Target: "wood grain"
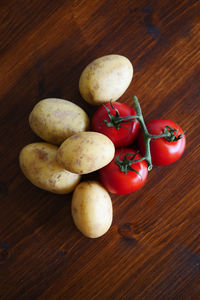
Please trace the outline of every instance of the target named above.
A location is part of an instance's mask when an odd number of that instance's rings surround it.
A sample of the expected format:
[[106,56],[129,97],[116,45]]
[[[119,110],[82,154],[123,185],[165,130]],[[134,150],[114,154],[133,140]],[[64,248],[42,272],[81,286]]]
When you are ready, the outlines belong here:
[[[148,299],[200,299],[200,241],[199,237],[200,219],[200,174],[199,133],[200,111],[199,107],[200,93],[200,2],[193,0],[134,1],[104,0],[71,0],[65,1],[12,0],[0,2],[0,63],[1,67],[0,80],[0,122],[1,142],[0,146],[1,162],[0,187],[0,300],[19,299],[88,299]],[[136,94],[139,98],[146,121],[156,118],[167,118],[177,121],[186,132],[187,138],[187,148],[182,158],[174,164],[164,167],[155,167],[150,173],[146,185],[140,190],[127,196],[112,196],[114,211],[113,225],[107,234],[97,239],[87,239],[74,227],[70,211],[71,195],[63,196],[50,194],[35,187],[28,182],[19,169],[18,160],[19,152],[24,145],[39,140],[30,129],[28,125],[28,116],[32,108],[38,100],[48,97],[59,97],[70,100],[84,108],[91,117],[96,108],[90,106],[82,100],[78,90],[78,82],[82,69],[95,58],[111,53],[122,54],[130,59],[134,67],[134,80],[120,101],[132,105],[131,96]],[[98,174],[92,174],[84,178],[96,178]]]

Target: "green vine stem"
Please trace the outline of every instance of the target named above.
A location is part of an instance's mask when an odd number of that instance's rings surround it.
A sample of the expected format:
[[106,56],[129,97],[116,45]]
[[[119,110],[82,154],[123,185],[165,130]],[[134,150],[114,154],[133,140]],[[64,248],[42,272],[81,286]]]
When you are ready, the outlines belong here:
[[176,136],[178,132],[178,125],[176,129],[169,127],[171,126],[166,126],[164,130],[164,133],[159,135],[153,135],[148,132],[142,113],[142,111],[137,97],[133,95],[133,99],[135,107],[137,114],[136,116],[132,116],[132,118],[137,118],[138,122],[139,121],[141,129],[143,132],[145,147],[145,153],[144,157],[141,158],[136,160],[133,160],[132,163],[136,163],[145,159],[148,165],[148,170],[150,171],[152,168],[153,167],[151,157],[150,147],[150,143],[151,139],[164,138],[169,142],[176,141],[179,139],[181,139],[184,133],[177,136]]
[[137,97],[135,96],[133,96],[133,99],[137,115],[134,117],[137,117],[138,122],[139,121],[141,129],[142,129],[144,138],[145,146],[145,156],[139,159],[132,161],[135,163],[144,160],[146,160],[148,164],[148,170],[150,171],[152,168],[153,167],[151,159],[150,146],[150,141],[152,137],[152,135],[150,135],[146,127],[146,125],[143,117],[141,108]]

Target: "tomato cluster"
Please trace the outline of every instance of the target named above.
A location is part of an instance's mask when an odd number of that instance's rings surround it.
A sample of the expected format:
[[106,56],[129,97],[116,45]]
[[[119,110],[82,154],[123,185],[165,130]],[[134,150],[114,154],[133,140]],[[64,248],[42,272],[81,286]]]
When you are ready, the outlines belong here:
[[[156,119],[151,121],[144,125],[147,130],[142,130],[135,110],[129,106],[122,103],[112,103],[103,105],[94,113],[92,120],[92,129],[109,137],[113,142],[117,149],[113,160],[106,166],[99,170],[99,174],[101,182],[109,192],[117,194],[127,194],[135,191],[141,188],[144,184],[147,178],[149,168],[146,157],[147,137],[148,136],[150,143],[150,151],[151,160],[153,165],[167,165],[172,163],[179,159],[183,153],[185,148],[186,140],[184,133],[180,126],[171,120],[163,119]],[[136,140],[137,142],[138,151],[131,147],[130,147]]]

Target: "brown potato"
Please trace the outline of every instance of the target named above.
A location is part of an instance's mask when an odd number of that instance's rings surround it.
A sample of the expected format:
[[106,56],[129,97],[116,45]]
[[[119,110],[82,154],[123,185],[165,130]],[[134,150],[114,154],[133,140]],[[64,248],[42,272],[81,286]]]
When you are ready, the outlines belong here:
[[44,140],[51,143],[60,145],[65,139],[71,136],[76,133],[88,130],[89,128],[89,119],[85,111],[75,104],[69,101],[61,99],[53,98],[49,98],[40,101],[35,105],[29,117],[29,122],[30,126],[35,133]]
[[54,193],[61,194],[66,194],[72,192],[80,180],[81,176],[67,171],[58,164],[56,160],[56,155],[58,148],[57,146],[45,143],[33,143],[26,146],[21,150],[19,158],[20,167],[26,178],[36,186],[40,188]]
[[59,148],[57,154],[57,160],[60,165],[64,168],[71,172],[78,174],[86,174],[97,170],[103,167],[109,163],[113,159],[115,151],[114,145],[110,139],[106,136],[100,133],[87,131],[89,132],[82,132],[72,136],[65,140]]
[[88,182],[83,182],[78,185],[73,194],[71,211],[72,209],[72,215],[74,222],[77,227],[86,237],[95,238],[99,237],[106,233],[112,224],[113,214],[112,202],[110,197],[108,193],[103,186],[99,183],[95,181],[86,181]]
[[83,71],[80,77],[79,84],[79,90],[84,100],[93,105],[99,105],[106,102],[115,101],[121,97],[121,96],[126,90],[130,84],[133,76],[133,67],[130,61],[126,57],[119,55],[113,55],[115,54],[101,57],[95,60],[88,65]]

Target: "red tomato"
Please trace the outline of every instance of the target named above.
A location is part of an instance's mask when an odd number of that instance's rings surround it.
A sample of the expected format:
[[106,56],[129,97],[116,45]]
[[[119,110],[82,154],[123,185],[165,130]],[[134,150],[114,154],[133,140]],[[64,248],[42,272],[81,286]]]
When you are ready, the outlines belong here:
[[121,162],[127,153],[131,155],[127,155],[127,159],[131,159],[134,154],[136,160],[142,157],[134,150],[129,148],[121,149],[117,149],[113,160],[107,165],[101,169],[99,171],[100,180],[104,186],[109,192],[121,195],[130,193],[135,191],[141,188],[144,184],[146,180],[148,173],[147,163],[144,160],[137,163],[133,163],[129,166],[137,171],[139,175],[134,171],[128,169],[127,174],[120,170],[120,167],[115,160],[118,155]]
[[[115,116],[114,119],[115,124],[120,128],[116,129],[113,125],[109,125],[111,121],[108,113],[106,109],[103,105],[94,113],[91,124],[92,128],[92,130],[103,134],[109,137],[113,142],[115,146],[116,147],[127,146],[131,144],[136,138],[139,132],[139,123],[136,119],[132,119],[132,122],[127,122],[131,120],[130,119],[120,125],[117,123],[119,119],[117,119],[116,110],[112,108],[110,104],[108,104],[108,103],[104,105],[110,110],[111,117]],[[136,115],[136,111],[132,108],[122,103],[118,103],[114,102],[116,103],[112,103],[113,107],[117,109],[119,112],[119,117],[123,117],[132,116]],[[106,121],[107,122],[109,126],[106,125],[104,121]],[[119,127],[123,125],[123,128]]]
[[[184,134],[183,134],[181,138],[175,141],[170,142],[163,138],[151,139],[150,143],[150,147],[152,162],[153,165],[166,165],[170,164],[174,162],[180,158],[184,151],[186,142],[186,138]],[[179,125],[174,122],[170,120],[164,119],[156,119],[147,123],[146,126],[149,133],[155,135],[159,135],[164,133],[164,129],[167,125],[176,130],[178,125],[178,132],[176,133],[176,137],[177,137],[183,133],[183,131]],[[143,155],[145,154],[145,150],[143,134],[144,133],[140,132],[138,141],[139,147],[140,150]]]

